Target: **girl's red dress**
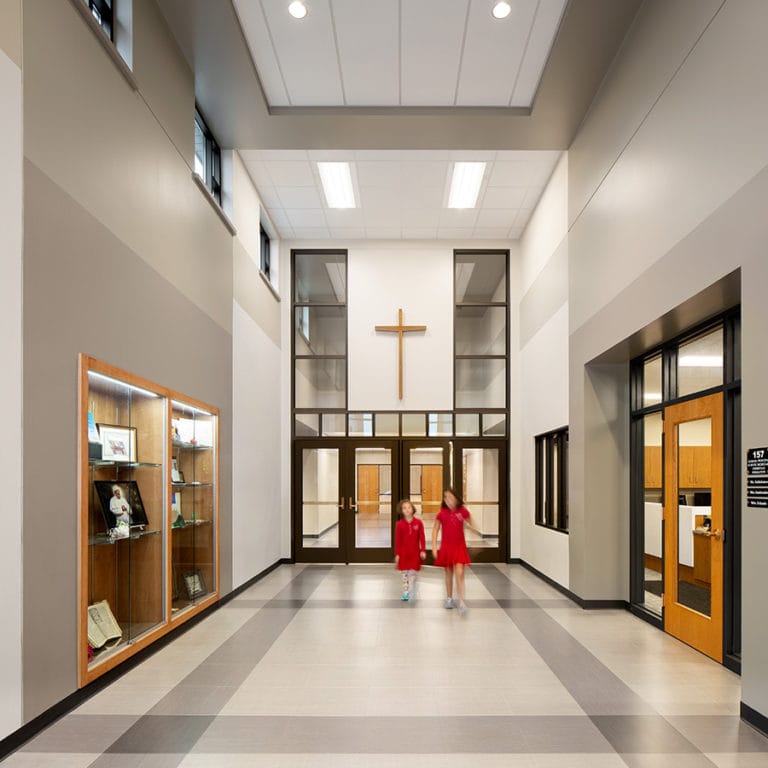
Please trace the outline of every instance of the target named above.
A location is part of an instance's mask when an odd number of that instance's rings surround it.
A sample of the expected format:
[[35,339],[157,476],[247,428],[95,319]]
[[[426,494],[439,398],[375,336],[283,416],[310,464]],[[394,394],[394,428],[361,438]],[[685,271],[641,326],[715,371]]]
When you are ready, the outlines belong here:
[[451,567],[457,564],[470,564],[471,562],[466,545],[464,533],[464,522],[469,516],[469,511],[463,506],[453,510],[447,507],[443,506],[438,514],[436,519],[441,523],[441,545],[434,565],[445,567]]
[[424,527],[422,521],[414,517],[409,523],[404,517],[397,521],[395,533],[395,553],[399,558],[397,566],[398,570],[420,570],[422,563],[419,553],[426,550]]

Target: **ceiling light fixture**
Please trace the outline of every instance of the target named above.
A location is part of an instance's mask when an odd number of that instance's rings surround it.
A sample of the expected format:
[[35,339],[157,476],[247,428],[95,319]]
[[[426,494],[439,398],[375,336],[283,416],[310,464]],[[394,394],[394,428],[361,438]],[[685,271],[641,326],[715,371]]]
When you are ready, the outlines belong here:
[[475,207],[486,166],[486,162],[455,162],[448,202],[448,208],[465,209],[470,209]]
[[295,0],[288,5],[288,10],[291,16],[297,19],[301,19],[305,18],[308,12],[305,4],[299,0]]
[[349,162],[318,162],[317,164],[328,208],[338,208],[343,209],[356,208],[356,205]]
[[503,19],[510,15],[512,9],[510,3],[506,2],[498,2],[493,6],[492,13],[493,17],[497,19]]

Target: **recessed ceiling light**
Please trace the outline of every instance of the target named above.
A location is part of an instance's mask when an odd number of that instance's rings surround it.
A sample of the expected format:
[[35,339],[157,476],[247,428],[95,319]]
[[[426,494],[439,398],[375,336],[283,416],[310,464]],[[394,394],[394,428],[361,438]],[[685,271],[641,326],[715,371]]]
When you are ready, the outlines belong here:
[[492,15],[497,19],[503,19],[507,17],[511,12],[511,7],[510,3],[506,2],[497,2],[494,6],[492,10]]
[[486,166],[486,162],[455,162],[448,202],[448,208],[467,209],[474,208],[476,203]]
[[307,8],[304,3],[299,0],[294,0],[294,2],[291,2],[288,8],[290,15],[297,19],[303,19],[307,14]]
[[355,208],[356,206],[349,162],[318,162],[317,164],[328,207],[333,208]]

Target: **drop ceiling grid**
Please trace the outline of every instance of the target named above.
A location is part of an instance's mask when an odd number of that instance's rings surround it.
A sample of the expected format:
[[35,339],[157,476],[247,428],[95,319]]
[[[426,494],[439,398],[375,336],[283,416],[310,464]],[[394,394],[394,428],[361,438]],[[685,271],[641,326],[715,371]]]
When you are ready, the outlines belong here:
[[303,20],[295,20],[287,12],[288,0],[233,0],[243,31],[270,106],[345,107],[530,107],[568,0],[514,0],[512,15],[503,21],[491,18],[492,0],[307,0],[309,12]]
[[[241,154],[274,227],[285,239],[515,239],[520,236],[538,200],[559,156],[559,152],[509,151],[468,153],[424,150],[405,151],[276,151],[244,150]],[[351,161],[360,207],[355,209],[330,209],[326,207],[316,163],[320,159]],[[476,208],[464,210],[447,209],[445,205],[453,161],[483,157],[487,165]]]

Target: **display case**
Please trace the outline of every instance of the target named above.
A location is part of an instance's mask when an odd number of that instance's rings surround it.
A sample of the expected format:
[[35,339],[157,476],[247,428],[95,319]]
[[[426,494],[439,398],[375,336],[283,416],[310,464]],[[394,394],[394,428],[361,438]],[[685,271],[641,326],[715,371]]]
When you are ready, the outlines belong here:
[[79,443],[80,458],[79,661],[79,684],[85,685],[218,599],[218,413],[215,408],[187,398],[179,393],[83,355],[80,359],[80,416]]
[[217,590],[217,559],[215,555],[215,531],[217,515],[216,480],[217,455],[216,451],[217,417],[213,412],[190,403],[174,399],[171,404],[171,526],[172,613],[175,620],[177,613],[204,600]]

